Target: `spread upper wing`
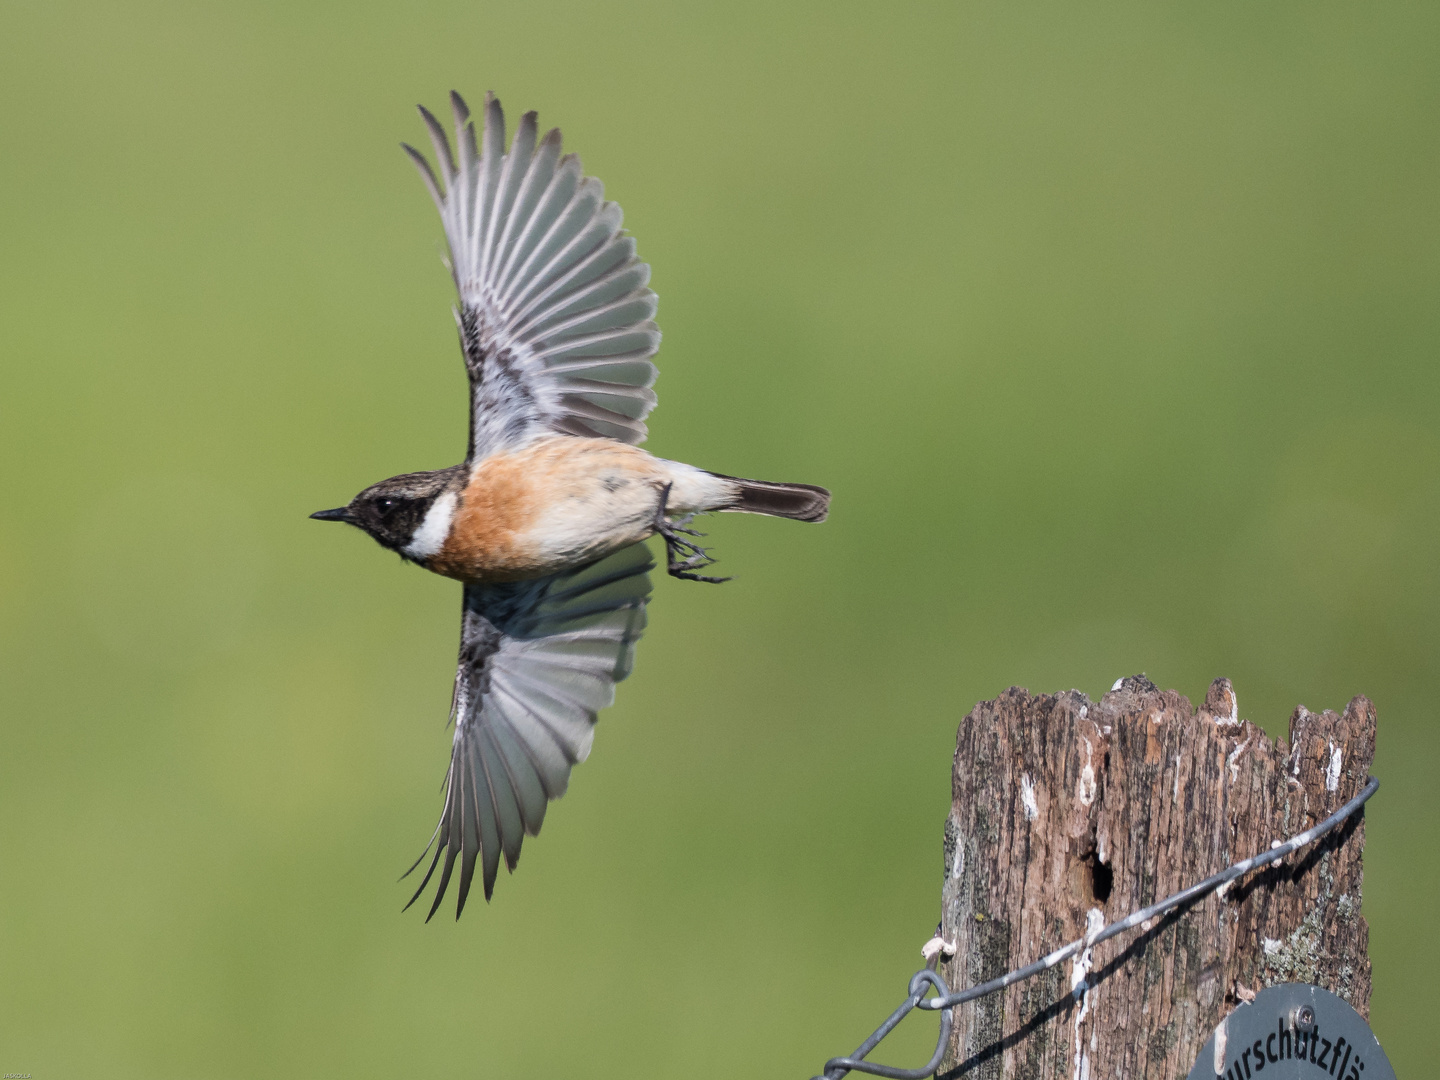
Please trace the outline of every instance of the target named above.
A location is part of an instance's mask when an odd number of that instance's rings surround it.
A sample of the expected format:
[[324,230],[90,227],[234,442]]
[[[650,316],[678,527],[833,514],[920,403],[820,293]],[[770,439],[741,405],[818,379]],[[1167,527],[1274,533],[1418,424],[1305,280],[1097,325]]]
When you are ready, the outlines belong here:
[[480,143],[466,104],[452,91],[456,144],[454,154],[441,124],[423,108],[444,186],[420,151],[404,146],[418,165],[441,214],[460,304],[457,315],[472,392],[470,460],[523,445],[537,436],[557,433],[608,437],[636,445],[646,438],[644,419],[655,405],[653,357],[661,336],[653,320],[658,299],[647,286],[650,268],[636,257],[634,240],[621,232],[622,213],[616,203],[603,201],[603,184],[583,175],[576,155],[562,155],[558,128],[537,140],[536,113],[522,116],[508,154],[504,152],[505,119],[499,102],[487,94]]
[[490,899],[502,852],[509,870],[516,866],[524,834],[538,834],[549,801],[565,792],[571,767],[589,754],[597,712],[614,701],[614,684],[628,675],[645,619],[653,563],[643,544],[623,549],[585,567],[536,581],[465,587],[461,645],[453,702],[455,732],[441,818],[431,842],[438,842],[432,862],[411,903],[423,892],[444,853],[444,867],[427,921],[440,906],[458,855],[461,863],[456,916],[463,910],[478,860],[482,866],[485,897]]

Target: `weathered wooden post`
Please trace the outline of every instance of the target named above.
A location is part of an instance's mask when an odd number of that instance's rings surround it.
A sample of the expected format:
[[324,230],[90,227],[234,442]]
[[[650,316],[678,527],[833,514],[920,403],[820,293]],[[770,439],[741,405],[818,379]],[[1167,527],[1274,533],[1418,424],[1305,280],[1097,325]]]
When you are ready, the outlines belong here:
[[[1367,779],[1374,752],[1375,713],[1369,700],[1357,696],[1342,715],[1295,710],[1287,741],[1274,741],[1240,716],[1229,680],[1216,680],[1197,714],[1186,698],[1139,677],[1124,679],[1097,703],[1077,691],[1037,697],[1017,688],[972,710],[959,727],[953,775],[953,805],[945,826],[941,933],[956,949],[940,969],[951,988],[967,987],[1003,974],[1085,934],[1088,927],[1120,918],[1319,822],[1357,794]],[[1309,982],[1331,990],[1367,1016],[1370,991],[1367,924],[1360,914],[1364,820],[1358,814],[1321,841],[1137,932],[1111,940],[1027,982],[959,1007],[939,1076],[1076,1080],[1185,1077],[1221,1017],[1268,985]]]

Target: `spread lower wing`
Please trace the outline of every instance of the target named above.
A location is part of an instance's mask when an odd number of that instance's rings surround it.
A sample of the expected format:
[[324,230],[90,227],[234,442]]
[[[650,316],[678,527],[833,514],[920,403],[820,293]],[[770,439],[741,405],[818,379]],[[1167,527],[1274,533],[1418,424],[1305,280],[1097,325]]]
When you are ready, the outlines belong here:
[[482,869],[484,893],[490,899],[502,854],[509,869],[514,871],[524,834],[537,835],[549,801],[565,792],[571,767],[589,754],[597,712],[613,702],[615,684],[630,673],[636,643],[644,627],[652,559],[643,544],[629,547],[582,568],[531,582],[465,587],[461,645],[453,704],[455,731],[441,817],[431,844],[438,842],[430,867],[407,907],[420,897],[444,854],[443,869],[427,921],[441,905],[458,856],[460,867],[456,918],[464,908],[478,861]]
[[439,121],[422,107],[439,165],[439,178],[419,150],[404,147],[417,164],[441,214],[460,303],[457,317],[472,391],[470,461],[518,447],[539,436],[558,433],[611,438],[637,445],[647,436],[644,420],[657,401],[651,387],[658,372],[649,359],[657,351],[661,333],[653,321],[658,299],[647,286],[650,268],[636,257],[634,240],[621,232],[622,212],[616,203],[604,201],[601,182],[583,175],[578,157],[562,154],[558,128],[537,139],[536,113],[522,116],[508,154],[504,149],[505,119],[499,102],[487,94],[479,142],[467,105],[452,91],[456,144],[454,153]]

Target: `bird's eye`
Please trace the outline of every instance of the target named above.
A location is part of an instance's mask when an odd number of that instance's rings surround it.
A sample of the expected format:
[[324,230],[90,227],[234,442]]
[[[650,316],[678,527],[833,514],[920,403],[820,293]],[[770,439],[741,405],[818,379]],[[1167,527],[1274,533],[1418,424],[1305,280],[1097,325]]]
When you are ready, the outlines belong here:
[[376,501],[376,507],[378,511],[382,516],[387,515],[398,505],[398,499],[387,497],[382,497]]

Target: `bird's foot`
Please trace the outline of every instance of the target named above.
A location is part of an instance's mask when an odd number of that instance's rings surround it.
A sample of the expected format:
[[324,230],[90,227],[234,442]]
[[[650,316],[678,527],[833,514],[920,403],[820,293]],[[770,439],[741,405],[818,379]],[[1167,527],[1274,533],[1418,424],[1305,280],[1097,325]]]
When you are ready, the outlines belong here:
[[672,484],[666,484],[662,490],[653,525],[655,530],[665,541],[667,557],[667,570],[670,575],[681,579],[713,583],[722,583],[732,578],[708,576],[694,572],[717,562],[706,550],[685,537],[701,538],[706,535],[689,527],[695,515],[689,514],[672,521],[667,515],[666,509]]

